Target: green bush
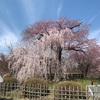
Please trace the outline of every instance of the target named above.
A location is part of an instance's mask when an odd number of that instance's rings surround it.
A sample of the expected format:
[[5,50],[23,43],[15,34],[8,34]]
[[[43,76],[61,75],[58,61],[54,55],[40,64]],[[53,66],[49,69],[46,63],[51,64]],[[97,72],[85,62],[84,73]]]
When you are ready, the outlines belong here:
[[47,85],[47,81],[43,79],[39,78],[30,78],[26,80],[25,83],[27,85],[35,84],[42,85]]
[[67,99],[71,98],[72,100],[77,99],[86,99],[86,88],[80,84],[76,82],[70,81],[64,81],[57,83],[55,87],[55,91],[56,89],[55,94],[56,98],[58,98],[58,100]]
[[42,96],[47,95],[48,92],[49,94],[48,86],[47,85],[47,81],[44,80],[39,78],[30,78],[28,79],[27,79],[25,83],[23,85],[23,93],[24,97],[26,97],[30,98]]
[[18,80],[16,78],[12,77],[5,77],[3,83],[7,84],[10,83],[8,84],[12,83],[10,84],[14,83],[18,83]]
[[9,73],[7,73],[3,75],[3,78],[11,77],[11,74]]
[[8,77],[4,77],[4,80],[2,84],[1,85],[1,91],[6,91],[4,92],[9,91],[19,88],[17,86],[18,80],[16,78],[9,76]]

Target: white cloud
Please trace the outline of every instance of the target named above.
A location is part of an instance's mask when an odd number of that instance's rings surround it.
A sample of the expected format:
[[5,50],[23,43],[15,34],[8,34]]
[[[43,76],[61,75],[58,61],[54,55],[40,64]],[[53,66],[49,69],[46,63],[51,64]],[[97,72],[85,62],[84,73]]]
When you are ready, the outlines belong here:
[[33,2],[33,0],[21,0],[21,4],[22,4],[23,11],[25,14],[26,15],[27,15],[29,21],[30,21],[31,23],[34,18],[33,17],[35,16],[35,12]]
[[60,15],[62,8],[62,3],[60,3],[58,8],[57,11],[57,17],[60,17]]
[[100,29],[96,29],[98,30],[95,30],[91,32],[90,33],[89,38],[91,39],[96,38],[99,45],[100,43]]
[[100,40],[98,40],[97,43],[100,47]]
[[97,16],[93,16],[89,21],[88,24],[89,24],[94,21]]
[[18,41],[18,39],[16,35],[13,34],[15,33],[13,33],[9,31],[10,32],[5,33],[4,35],[0,37],[0,52],[7,53],[8,51],[8,47],[6,46],[15,45]]
[[[1,32],[0,37],[0,50],[5,50],[7,49],[7,46],[5,45],[11,45],[12,44],[13,45],[18,42],[18,37],[16,35],[17,33],[13,31],[11,31],[11,29],[2,22],[0,20],[0,34]],[[1,52],[3,51],[0,51]]]
[[90,38],[98,38],[98,35],[100,38],[100,29],[96,30],[95,30],[91,32],[90,33],[89,39]]
[[14,44],[18,42],[18,39],[15,34],[14,36],[14,33],[13,33],[9,31],[7,32],[2,36],[0,38],[0,46],[5,47],[6,47],[6,43],[8,45]]
[[91,18],[88,22],[88,24],[91,24],[100,14],[100,13],[95,14],[92,18],[91,16]]

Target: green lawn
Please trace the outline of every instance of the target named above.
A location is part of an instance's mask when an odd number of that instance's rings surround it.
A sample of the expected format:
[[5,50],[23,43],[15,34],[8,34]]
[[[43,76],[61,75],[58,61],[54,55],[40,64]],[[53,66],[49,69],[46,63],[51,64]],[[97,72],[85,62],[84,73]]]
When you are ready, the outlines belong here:
[[[77,82],[85,86],[87,85],[91,85],[91,81],[94,80],[96,82],[93,82],[93,85],[100,85],[100,80],[96,79],[83,78],[81,79],[77,79],[71,80],[67,80],[65,81],[70,81]],[[53,85],[54,87],[58,82],[57,83],[51,82],[49,84],[49,89],[52,90],[53,89]]]
[[[85,86],[87,85],[91,85],[91,81],[92,79],[84,78],[85,79],[78,79],[72,80],[79,83]],[[93,85],[100,85],[100,80],[96,79],[93,79],[95,81],[94,83],[93,81]]]

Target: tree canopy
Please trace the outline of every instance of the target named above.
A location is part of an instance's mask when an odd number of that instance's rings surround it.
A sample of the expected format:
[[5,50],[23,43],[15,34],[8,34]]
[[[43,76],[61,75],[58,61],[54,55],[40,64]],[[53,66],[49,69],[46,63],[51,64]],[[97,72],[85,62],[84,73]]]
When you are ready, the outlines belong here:
[[[88,29],[88,25],[85,24],[77,20],[70,20],[66,18],[62,18],[55,21],[40,21],[35,23],[31,26],[27,27],[22,33],[22,38],[23,45],[19,46],[15,49],[10,52],[8,56],[9,60],[10,58],[9,67],[14,75],[21,81],[23,81],[26,77],[26,79],[29,77],[39,77],[52,80],[52,74],[54,74],[53,80],[56,81],[57,81],[61,80],[65,78],[65,73],[67,72],[67,68],[71,68],[75,67],[76,68],[78,67],[82,73],[85,71],[84,75],[85,77],[89,70],[90,72],[90,66],[92,70],[93,69],[98,69],[99,63],[98,63],[100,59],[98,55],[100,54],[99,49],[100,49],[99,45],[96,44],[96,40],[94,39],[89,39],[88,36],[89,32]],[[95,58],[91,57],[94,56],[95,56]],[[97,58],[98,60],[94,59]],[[88,70],[86,69],[87,67],[88,69]],[[87,65],[90,64],[92,65]],[[98,51],[97,49],[98,47]]]

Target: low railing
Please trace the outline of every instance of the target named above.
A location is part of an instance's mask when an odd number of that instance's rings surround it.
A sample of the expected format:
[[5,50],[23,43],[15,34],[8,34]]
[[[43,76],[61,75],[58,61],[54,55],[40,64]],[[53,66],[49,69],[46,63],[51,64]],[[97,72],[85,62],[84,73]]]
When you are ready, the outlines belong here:
[[[0,84],[0,98],[13,98],[13,100],[22,100],[20,99],[25,100],[23,99],[28,100],[100,100],[98,99],[91,98],[91,95],[95,95],[93,94],[98,92],[96,91],[95,90],[92,94],[91,90],[92,91],[90,87],[88,87],[88,85],[86,90],[81,87],[77,87],[79,86],[75,87],[71,86],[67,87],[66,86],[60,87],[55,86],[54,88],[54,86],[52,87],[45,85],[37,85],[31,84],[33,85],[27,85],[13,84],[9,83],[11,84]],[[98,93],[100,93],[100,89],[99,87]],[[100,96],[99,94],[98,97]]]

